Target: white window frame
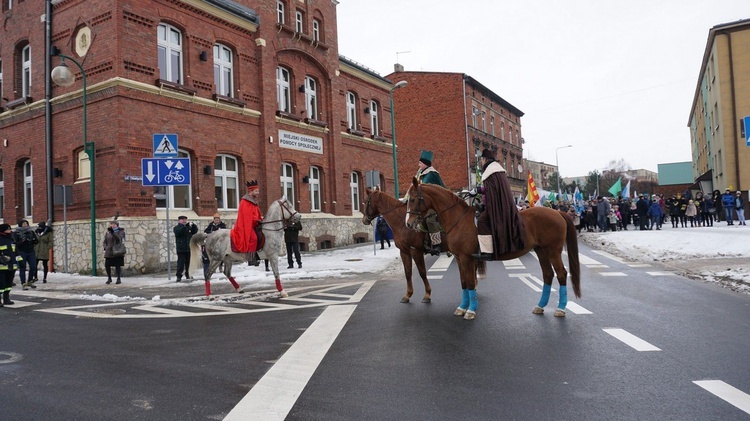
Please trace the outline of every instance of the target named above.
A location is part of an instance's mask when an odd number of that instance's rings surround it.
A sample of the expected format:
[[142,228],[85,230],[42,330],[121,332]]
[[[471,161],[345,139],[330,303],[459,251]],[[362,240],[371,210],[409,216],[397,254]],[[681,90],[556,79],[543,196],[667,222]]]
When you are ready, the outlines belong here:
[[306,110],[306,114],[309,119],[318,119],[317,87],[317,81],[311,77],[307,76],[305,79],[305,92]]
[[[183,52],[182,47],[183,41],[182,36],[182,32],[174,26],[164,23],[159,23],[157,30],[157,39],[158,59],[160,78],[178,84],[183,84]],[[177,35],[177,41],[170,40],[172,35]],[[176,65],[177,69],[172,68]]]
[[350,176],[350,186],[352,209],[353,212],[360,212],[360,199],[359,180],[360,178],[358,173],[352,172]]
[[351,91],[346,91],[347,122],[349,130],[356,130],[357,126],[357,117],[356,106],[357,98],[355,93]]
[[277,98],[277,106],[279,111],[291,113],[290,81],[290,73],[288,69],[281,67],[277,67],[276,74]]
[[285,6],[283,2],[278,0],[277,0],[276,5],[277,19],[277,23],[283,25],[285,22]]
[[3,88],[3,64],[2,57],[0,57],[0,98],[4,97],[3,96],[2,94]]
[[302,12],[300,11],[296,11],[295,14],[295,28],[296,32],[301,33],[303,33],[304,26],[303,24],[304,20],[304,16]]
[[[191,184],[187,185],[169,186],[163,186],[155,187],[155,192],[160,193],[164,193],[168,192],[168,203],[160,203],[164,199],[156,199],[156,205],[157,209],[166,209],[167,204],[170,210],[188,210],[192,209],[192,180],[190,180]],[[180,149],[178,152],[178,157],[183,158],[190,158],[190,154],[186,151]],[[179,201],[184,206],[176,206]],[[177,200],[178,195],[181,197]]]
[[486,112],[487,111],[481,111],[482,130],[482,131],[486,133],[487,131]]
[[478,116],[479,112],[478,108],[472,106],[472,125],[474,128],[478,128]]
[[379,104],[374,100],[370,100],[370,117],[371,133],[373,137],[380,135],[379,124],[380,124],[379,117]]
[[313,19],[312,34],[313,40],[316,41],[320,41],[320,21],[316,19]]
[[494,115],[490,115],[490,124],[491,132],[492,136],[495,136],[495,120]]
[[26,160],[23,165],[23,214],[25,218],[32,219],[33,209],[33,169],[32,165],[31,160]]
[[286,197],[292,204],[296,203],[295,200],[294,190],[295,188],[295,181],[294,177],[295,171],[293,165],[289,163],[282,163],[281,168],[280,176],[280,180],[281,190],[282,196]]
[[78,181],[85,181],[90,179],[90,162],[88,154],[82,149],[78,154]]
[[222,95],[229,97],[234,97],[233,66],[233,53],[231,49],[225,45],[216,42],[213,47],[214,69],[214,77],[216,93]]
[[21,54],[22,68],[22,96],[25,97],[30,96],[31,88],[31,68],[32,64],[31,55],[31,45],[26,45],[22,50]]
[[309,181],[311,208],[311,212],[320,212],[322,208],[321,198],[320,183],[320,173],[321,171],[319,167],[311,166],[309,173]]
[[500,130],[501,140],[505,140],[505,127],[504,122],[501,122]]
[[[236,157],[224,154],[220,154],[216,156],[214,163],[214,192],[217,202],[217,209],[222,210],[237,210],[239,205],[239,176],[238,169],[239,163]],[[230,168],[233,164],[233,170]]]

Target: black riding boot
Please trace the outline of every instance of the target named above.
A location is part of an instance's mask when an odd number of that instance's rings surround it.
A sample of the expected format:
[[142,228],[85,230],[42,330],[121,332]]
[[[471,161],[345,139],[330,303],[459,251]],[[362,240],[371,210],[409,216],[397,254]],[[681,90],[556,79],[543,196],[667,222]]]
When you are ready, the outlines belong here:
[[7,305],[13,305],[14,303],[14,302],[10,300],[10,295],[9,297],[10,291],[7,290],[3,292],[3,297],[2,304]]

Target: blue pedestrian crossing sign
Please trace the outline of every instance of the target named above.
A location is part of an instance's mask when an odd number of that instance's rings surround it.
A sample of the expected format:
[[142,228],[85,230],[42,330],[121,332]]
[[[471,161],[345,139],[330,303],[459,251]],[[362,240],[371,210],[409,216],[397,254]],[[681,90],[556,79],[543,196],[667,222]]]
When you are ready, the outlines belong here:
[[190,162],[190,158],[142,158],[142,186],[160,186],[189,185],[191,179]]
[[168,157],[178,157],[178,138],[177,134],[169,134],[157,133],[153,135],[153,141],[154,149],[153,156],[165,158]]
[[750,116],[747,116],[743,118],[744,122],[744,129],[746,144],[746,146],[750,146]]

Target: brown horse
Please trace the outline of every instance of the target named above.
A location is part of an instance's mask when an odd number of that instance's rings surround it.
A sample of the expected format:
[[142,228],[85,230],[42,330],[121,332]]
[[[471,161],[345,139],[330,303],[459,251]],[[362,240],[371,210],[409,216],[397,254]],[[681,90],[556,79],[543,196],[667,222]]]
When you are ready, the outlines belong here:
[[406,227],[405,223],[406,209],[406,204],[378,190],[374,190],[366,188],[367,199],[362,220],[363,224],[368,225],[381,214],[393,231],[394,243],[399,250],[404,269],[407,286],[406,294],[401,299],[401,303],[408,303],[414,292],[412,280],[412,261],[416,264],[419,274],[423,281],[425,288],[425,292],[422,303],[431,303],[431,286],[428,280],[424,256],[424,233],[415,231]]
[[[577,233],[571,217],[563,212],[543,207],[535,207],[519,212],[524,225],[525,249],[502,255],[500,260],[510,260],[524,255],[533,249],[536,253],[542,270],[544,284],[541,298],[533,313],[542,314],[548,302],[553,278],[556,272],[560,287],[558,307],[554,315],[558,317],[564,317],[567,303],[567,273],[562,260],[563,246],[567,248],[574,293],[577,298],[581,296]],[[438,186],[419,184],[414,178],[408,192],[406,225],[416,230],[422,223],[428,210],[433,209],[445,231],[445,237],[451,244],[450,249],[460,262],[474,258],[470,255],[478,251],[477,229],[474,223],[474,207],[469,206],[462,198],[448,190]],[[474,292],[469,303],[465,298],[454,314],[461,316],[475,309],[477,303]],[[470,283],[465,284],[462,277],[462,288],[474,288]]]

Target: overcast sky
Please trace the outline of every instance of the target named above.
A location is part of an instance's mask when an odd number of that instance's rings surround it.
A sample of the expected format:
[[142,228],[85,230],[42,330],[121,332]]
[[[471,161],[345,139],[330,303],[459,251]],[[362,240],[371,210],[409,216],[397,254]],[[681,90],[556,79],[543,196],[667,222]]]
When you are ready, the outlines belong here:
[[[465,72],[525,113],[521,120],[525,158],[554,165],[558,146],[574,145],[557,151],[562,177],[580,176],[607,166],[610,161],[623,159],[631,168],[657,171],[657,164],[691,161],[690,136],[687,124],[709,30],[715,25],[750,18],[750,0],[634,0],[626,1],[592,0],[561,1],[453,0],[340,0],[338,7],[339,52],[385,76],[392,72],[397,59],[408,71]],[[434,157],[437,169],[445,157]]]

